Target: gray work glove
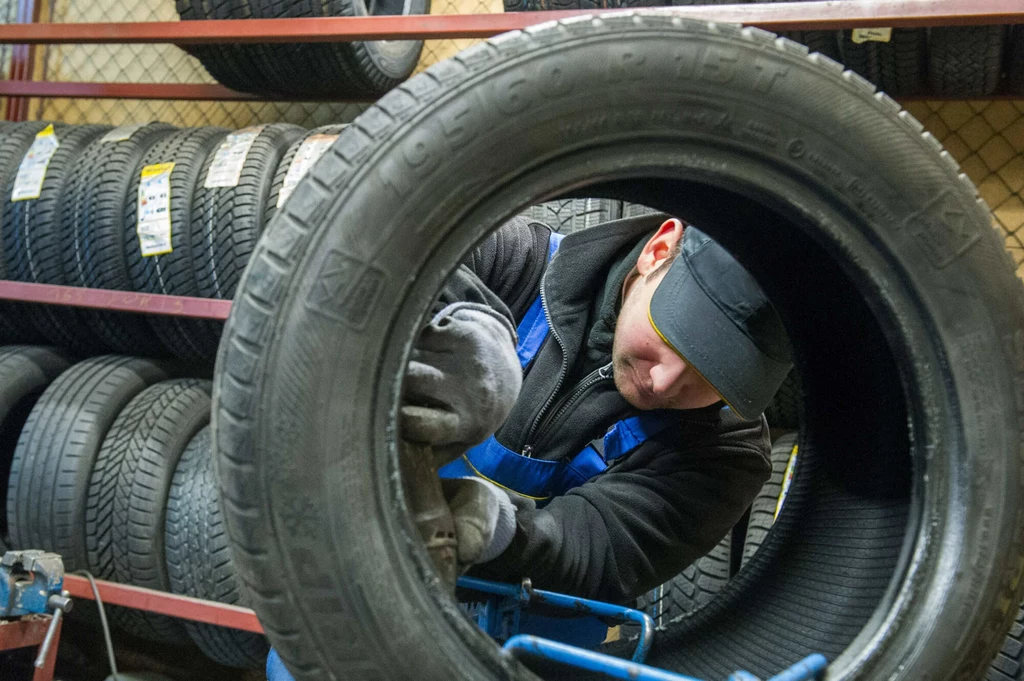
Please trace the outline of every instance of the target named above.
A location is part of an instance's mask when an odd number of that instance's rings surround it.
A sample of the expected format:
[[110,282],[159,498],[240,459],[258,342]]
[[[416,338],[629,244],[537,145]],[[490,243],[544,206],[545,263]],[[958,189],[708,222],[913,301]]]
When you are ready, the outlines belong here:
[[404,398],[401,413],[402,437],[409,441],[432,446],[438,466],[456,459],[468,449],[484,441],[502,425],[517,399],[522,383],[522,371],[516,351],[516,333],[508,319],[483,304],[463,302],[450,305],[440,311],[423,331],[412,352],[406,373]]
[[515,534],[515,507],[507,493],[492,483],[476,477],[442,479],[442,489],[453,515],[457,544],[457,561],[461,574],[472,565],[487,562],[497,557],[509,547]]

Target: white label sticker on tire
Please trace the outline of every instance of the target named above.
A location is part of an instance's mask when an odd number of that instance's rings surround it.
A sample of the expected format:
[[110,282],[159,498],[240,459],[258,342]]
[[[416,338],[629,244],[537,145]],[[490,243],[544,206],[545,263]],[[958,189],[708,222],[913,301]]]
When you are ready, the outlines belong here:
[[302,142],[287,171],[277,201],[277,208],[281,207],[293,191],[295,187],[313,165],[323,154],[330,145],[337,139],[338,135],[318,134],[307,138]]
[[101,143],[108,143],[126,141],[137,131],[147,124],[126,124],[114,128],[104,135],[100,140]]
[[887,43],[891,41],[892,28],[858,28],[852,30],[851,37],[852,42],[856,44],[861,44],[867,42],[882,42]]
[[175,163],[163,163],[146,166],[141,170],[138,198],[136,231],[139,239],[141,255],[145,257],[165,254],[173,251],[171,239],[172,232],[170,206],[170,179]]
[[59,146],[59,141],[54,131],[53,125],[50,124],[36,135],[34,140],[20,163],[14,183],[11,198],[12,202],[39,198],[49,162]]
[[242,129],[228,135],[216,151],[204,183],[204,188],[233,187],[239,185],[240,175],[250,148],[265,126],[260,125]]

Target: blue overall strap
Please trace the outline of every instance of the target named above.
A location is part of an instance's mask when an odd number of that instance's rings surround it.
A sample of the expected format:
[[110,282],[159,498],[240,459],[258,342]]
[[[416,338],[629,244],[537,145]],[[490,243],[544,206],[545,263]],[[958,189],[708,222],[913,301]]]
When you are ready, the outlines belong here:
[[668,409],[647,412],[619,421],[612,426],[603,438],[604,452],[603,457],[593,445],[588,445],[578,454],[565,464],[557,479],[552,481],[549,488],[552,495],[558,495],[578,486],[607,469],[608,463],[631,452],[648,440],[678,421],[678,416]]
[[513,451],[500,444],[493,435],[484,442],[470,449],[460,458],[442,467],[439,471],[440,477],[447,478],[478,476],[501,487],[536,500],[544,500],[556,493],[551,490],[552,484],[557,484],[561,477],[565,462],[530,458]]
[[[549,331],[549,325],[544,311],[542,298],[539,294],[527,311],[517,328],[518,341],[517,352],[522,369],[526,368],[537,353]],[[548,262],[552,259],[565,235],[553,232],[550,236],[548,252]]]

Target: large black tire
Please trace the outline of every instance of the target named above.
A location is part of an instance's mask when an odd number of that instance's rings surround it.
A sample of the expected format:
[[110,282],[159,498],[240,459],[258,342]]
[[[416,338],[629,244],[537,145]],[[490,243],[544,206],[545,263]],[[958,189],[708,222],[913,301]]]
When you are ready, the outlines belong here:
[[[344,124],[322,126],[311,130],[292,143],[281,157],[268,194],[264,211],[264,223],[261,228],[262,233],[279,208],[278,204],[285,202],[294,188],[296,180],[302,178],[312,164],[327,147],[315,142],[315,138],[326,144],[333,141],[344,128]],[[295,159],[303,145],[308,143],[303,155],[308,155],[308,159],[299,160]],[[280,198],[284,191],[284,199]]]
[[923,29],[897,29],[892,29],[891,39],[887,42],[870,41],[858,44],[853,42],[851,30],[842,31],[841,49],[842,59],[844,64],[870,81],[891,96],[900,97],[918,96],[924,94],[927,88],[927,32]]
[[42,549],[61,553],[66,572],[88,568],[85,520],[90,475],[102,441],[118,413],[133,398],[150,384],[168,377],[165,368],[150,360],[116,356],[102,356],[80,362],[64,372],[46,389],[31,411],[17,444],[8,482],[7,512],[12,548]]
[[[209,383],[198,379],[176,379],[155,384],[140,393],[124,408],[110,428],[97,457],[89,486],[86,522],[90,569],[96,577],[164,591],[170,590],[164,547],[166,505],[174,470],[189,441],[209,422],[210,406]],[[182,621],[133,609],[115,608],[110,617],[124,630],[146,639],[174,643],[188,643],[189,638]]]
[[[8,124],[0,135],[0,190],[6,190],[16,175],[19,165],[38,133],[49,124],[45,121],[28,122]],[[0,344],[45,342],[44,338],[29,320],[29,305],[4,301],[0,303]],[[0,224],[10,202],[10,193],[0,196]],[[0,255],[0,279],[8,279],[4,256]],[[0,248],[2,248],[2,238],[0,238]]]
[[33,346],[2,346],[0,350],[0,542],[8,537],[7,504],[7,484],[16,445],[22,429],[34,404],[46,387],[62,372],[70,366],[70,360],[65,354],[53,348]]
[[[54,133],[60,144],[50,159],[38,198],[18,201],[9,200],[16,180],[12,174],[6,187],[2,226],[3,255],[7,278],[17,281],[63,285],[67,283],[62,266],[62,214],[67,204],[67,185],[78,158],[89,143],[107,131],[109,126],[77,126],[54,124]],[[26,308],[31,322],[49,342],[82,355],[97,354],[110,349],[90,328],[78,309],[48,305],[33,305]]]
[[1003,66],[1003,53],[1007,30],[1005,25],[969,26],[935,27],[928,30],[928,78],[930,86],[930,94],[942,97],[983,97],[993,94],[998,87]]
[[[200,292],[193,267],[195,257],[191,236],[192,210],[193,200],[201,179],[200,174],[208,156],[220,143],[229,132],[221,128],[205,127],[179,130],[158,140],[143,156],[140,167],[165,163],[174,163],[170,178],[171,252],[160,255],[142,256],[137,235],[137,201],[141,175],[137,172],[132,176],[124,203],[125,255],[133,291],[186,296],[198,296]],[[221,324],[207,320],[190,319],[173,316],[152,316],[147,319],[165,346],[183,359],[205,359],[214,357]]]
[[566,234],[582,230],[595,225],[622,218],[622,202],[617,200],[585,198],[559,200],[546,202],[529,207],[522,215],[550,226],[556,232]]
[[[416,67],[423,45],[422,41],[355,41],[351,42],[194,46],[187,49],[198,58],[215,79],[233,89],[264,95],[327,98],[350,97],[378,97],[407,79]],[[326,0],[322,2],[302,0],[175,0],[181,20],[390,15],[430,14],[430,0],[380,0],[368,3],[364,0]]]
[[[176,128],[162,123],[149,123],[122,139],[120,133],[111,141],[106,135],[95,140],[83,151],[71,173],[66,192],[66,203],[61,231],[64,279],[68,285],[126,291],[133,290],[126,259],[124,209],[132,179],[139,175],[143,156],[157,141],[173,133]],[[167,351],[143,315],[87,309],[77,310],[96,336],[117,353],[151,356],[167,355]]]
[[762,545],[776,519],[777,511],[780,511],[779,502],[784,487],[786,474],[791,461],[798,453],[797,434],[793,433],[780,437],[773,443],[771,459],[772,467],[771,475],[751,505],[745,541],[742,556],[743,567]]
[[[249,608],[249,600],[237,575],[230,555],[227,536],[220,509],[219,494],[209,427],[199,431],[188,445],[176,468],[167,503],[165,551],[171,591],[178,594]],[[221,664],[232,667],[257,668],[265,664],[269,648],[266,638],[259,634],[189,621],[184,623],[191,638],[206,655]]]
[[798,469],[783,511],[764,545],[713,601],[657,636],[648,662],[697,677],[721,678],[741,667],[765,678],[814,651],[829,657],[831,679],[950,680],[982,676],[1021,602],[1024,514],[1019,438],[1024,422],[1016,397],[1024,380],[1024,292],[977,191],[921,125],[860,77],[764,31],[643,12],[546,23],[484,42],[436,65],[381,100],[350,126],[298,187],[259,242],[239,287],[218,356],[213,424],[225,515],[234,556],[268,636],[299,681],[361,676],[433,680],[517,678],[524,674],[452,606],[419,542],[402,493],[395,421],[408,350],[442,281],[487,231],[541,197],[584,190],[652,206],[700,226],[732,252],[764,286],[787,324],[807,398]]

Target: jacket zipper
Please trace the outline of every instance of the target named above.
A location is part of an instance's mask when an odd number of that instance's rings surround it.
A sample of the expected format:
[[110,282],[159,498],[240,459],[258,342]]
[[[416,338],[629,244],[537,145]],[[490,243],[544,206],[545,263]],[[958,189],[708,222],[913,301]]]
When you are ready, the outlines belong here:
[[[550,408],[564,381],[568,370],[567,355],[564,344],[552,322],[545,293],[545,284],[547,272],[545,272],[540,285],[540,294],[543,310],[551,333],[558,345],[561,353],[561,365],[555,389],[550,395],[533,421],[525,439],[529,443],[537,429],[546,411]],[[532,446],[526,444],[522,451],[522,456],[532,457]]]
[[[535,442],[540,440],[552,424],[557,422],[575,403],[595,385],[612,378],[612,363],[609,363],[593,371],[581,380],[559,407],[550,417],[537,424],[537,427],[532,429],[527,442]],[[523,456],[532,456],[533,446],[528,443],[523,450]]]

